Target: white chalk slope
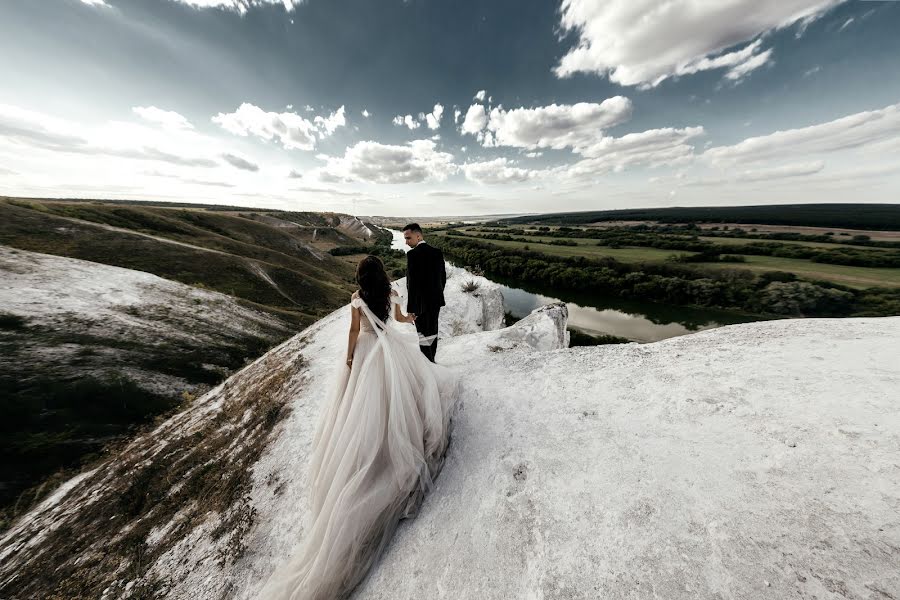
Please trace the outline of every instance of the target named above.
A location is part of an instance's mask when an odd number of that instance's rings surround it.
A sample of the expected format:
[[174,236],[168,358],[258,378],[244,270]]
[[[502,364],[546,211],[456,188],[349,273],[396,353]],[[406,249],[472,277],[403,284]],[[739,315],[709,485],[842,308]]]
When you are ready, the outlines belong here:
[[[463,379],[463,395],[445,468],[417,518],[404,523],[386,553],[354,596],[363,599],[448,598],[900,598],[900,337],[900,319],[792,320],[737,325],[654,343],[566,349],[565,306],[543,308],[513,327],[441,340],[437,360],[458,370]],[[345,342],[349,312],[344,309],[326,318],[257,361],[202,398],[191,411],[151,434],[170,441],[213,416],[231,395],[243,393],[276,364],[297,364],[280,393],[290,395],[291,414],[279,423],[273,439],[254,468],[250,502],[255,510],[253,525],[242,538],[246,548],[235,561],[219,561],[219,551],[229,538],[213,539],[214,518],[196,528],[158,559],[150,571],[168,598],[252,598],[270,572],[302,539],[306,510],[306,465],[315,419]],[[92,491],[79,483],[32,513],[0,541],[0,585],[17,567],[16,549],[90,500]],[[470,315],[469,297],[452,290],[446,315]],[[133,589],[124,568],[109,590]]]
[[400,529],[388,554],[356,595],[366,599],[426,598],[773,598],[899,598],[900,589],[900,317],[838,320],[783,320],[731,326],[651,344],[579,348],[539,353],[507,352],[485,353],[477,335],[461,341],[442,359],[465,373],[465,405],[458,417],[450,455],[436,488],[417,519]]
[[[198,343],[211,343],[225,332],[236,334],[260,334],[260,328],[284,328],[283,324],[267,314],[243,307],[231,297],[217,292],[203,290],[140,271],[71,258],[26,251],[0,245],[0,269],[4,284],[0,288],[0,305],[4,311],[22,316],[44,325],[58,324],[69,319],[91,322],[107,331],[128,333],[132,335],[177,339]],[[164,317],[152,315],[152,311],[162,312]],[[150,311],[147,316],[141,317],[141,311]]]
[[[257,590],[278,562],[285,560],[302,539],[307,513],[307,461],[319,409],[346,351],[350,311],[345,308],[337,311],[275,350],[288,360],[305,366],[295,374],[302,384],[302,392],[290,401],[291,412],[281,425],[282,429],[254,469],[252,503],[256,512],[255,527],[248,535],[246,553],[240,561],[223,569],[215,560],[220,548],[226,540],[213,543],[208,534],[214,523],[198,531],[182,544],[164,555],[154,568],[154,575],[174,582],[168,597],[189,600],[227,596],[238,598],[255,598]],[[484,330],[484,326],[498,328],[502,325],[502,297],[496,285],[458,269],[450,269],[445,293],[448,304],[441,316],[441,325],[445,335],[462,330],[486,333],[441,339],[438,349],[442,356],[457,352],[469,353],[465,340],[473,340],[471,348],[490,353],[489,346],[514,348],[520,352],[563,347],[565,332],[564,308],[537,314],[519,323],[517,327],[499,331]],[[463,291],[463,284],[475,280],[480,286],[473,293]],[[400,280],[395,286],[405,300],[405,280]],[[264,358],[246,369],[250,371],[264,363]],[[206,402],[217,402],[215,389]]]
[[[137,354],[161,357],[160,346],[205,348],[211,357],[216,350],[260,338],[273,343],[290,334],[293,328],[272,315],[246,307],[230,296],[165,279],[149,273],[82,260],[21,250],[0,245],[0,312],[25,318],[31,330],[39,329],[44,337],[54,336],[51,341],[23,330],[24,348],[13,360],[64,377],[95,375],[101,377],[110,369],[125,374],[140,386],[157,393],[179,395],[183,391],[206,392],[210,385],[192,383],[137,364],[133,358]],[[229,370],[220,364],[203,364],[204,368],[212,372],[228,374]],[[92,358],[80,360],[77,367],[67,365],[84,350],[90,350]],[[0,355],[0,367],[9,366]]]

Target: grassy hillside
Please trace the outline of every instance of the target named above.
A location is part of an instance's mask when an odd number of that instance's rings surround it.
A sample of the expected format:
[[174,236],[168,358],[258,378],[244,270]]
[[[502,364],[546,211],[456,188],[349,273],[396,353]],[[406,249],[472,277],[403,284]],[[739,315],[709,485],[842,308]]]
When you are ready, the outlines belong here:
[[328,248],[343,244],[364,242],[342,232],[328,216],[303,213],[219,212],[182,208],[175,209],[150,206],[123,206],[105,203],[87,203],[0,201],[0,243],[22,249],[76,258],[148,272],[169,279],[222,292],[273,310],[299,323],[308,323],[342,304],[352,289],[353,270],[344,262],[336,260],[327,253]]
[[[60,301],[67,291],[56,287],[66,270],[29,284],[32,301],[44,307],[46,315],[39,319],[0,306],[0,367],[0,408],[4,413],[4,441],[0,448],[4,464],[15,466],[0,471],[0,528],[53,488],[43,484],[66,476],[60,469],[77,468],[109,445],[132,434],[136,427],[180,406],[300,329],[346,303],[353,290],[355,256],[332,256],[330,249],[352,247],[366,253],[382,237],[349,215],[215,208],[139,203],[0,199],[0,270],[9,273],[4,282],[16,282],[38,260],[24,250],[140,271],[191,287],[172,293],[115,283],[117,275],[97,268],[97,276],[114,297],[118,287],[141,302],[98,313],[97,304]],[[250,312],[237,314],[238,308],[203,296],[203,290],[224,293]]]

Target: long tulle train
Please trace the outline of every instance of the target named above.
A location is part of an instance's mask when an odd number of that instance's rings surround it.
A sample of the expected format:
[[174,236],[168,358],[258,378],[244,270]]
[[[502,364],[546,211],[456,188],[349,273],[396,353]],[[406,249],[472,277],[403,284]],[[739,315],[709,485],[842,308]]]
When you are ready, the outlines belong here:
[[351,370],[342,365],[337,382],[321,416],[314,441],[310,469],[310,523],[299,551],[273,573],[259,596],[264,599],[317,600],[344,598],[359,584],[392,536],[399,521],[414,514],[441,467],[449,440],[450,413],[456,398],[456,379],[448,370],[428,361],[419,350],[417,335],[380,321],[359,298],[353,301],[373,325],[374,331],[360,333]]

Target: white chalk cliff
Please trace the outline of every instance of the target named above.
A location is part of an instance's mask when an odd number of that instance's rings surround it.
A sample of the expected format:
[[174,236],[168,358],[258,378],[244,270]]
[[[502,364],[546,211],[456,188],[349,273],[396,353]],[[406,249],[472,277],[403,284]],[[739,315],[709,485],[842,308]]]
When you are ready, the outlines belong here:
[[[19,369],[26,363],[32,371],[62,378],[91,375],[107,378],[111,372],[124,373],[139,386],[152,392],[176,396],[187,390],[195,394],[209,390],[209,385],[193,383],[139,363],[138,357],[161,358],[162,348],[204,348],[211,358],[217,349],[225,349],[255,339],[262,339],[270,345],[295,331],[290,325],[266,313],[246,307],[230,296],[165,279],[149,273],[77,259],[26,251],[0,245],[0,312],[26,319],[28,326],[22,328],[22,347],[18,352],[0,356],[0,368]],[[45,336],[57,335],[56,344],[34,342],[31,333],[36,330]],[[229,373],[228,369],[218,364],[203,364],[204,370]],[[78,367],[70,366],[75,359]]]
[[[502,328],[504,324],[504,310],[503,297],[497,285],[482,276],[476,276],[463,269],[447,264],[447,282],[445,287],[448,303],[441,312],[439,326],[439,338],[445,339],[471,333]],[[400,280],[399,286],[405,294],[405,280]],[[471,291],[466,292],[464,288]]]
[[[551,305],[504,329],[489,282],[481,282],[479,299],[461,290],[468,274],[452,274],[437,360],[459,371],[464,385],[447,461],[419,516],[402,524],[389,548],[354,595],[361,599],[445,598],[900,598],[900,318],[773,321],[731,326],[654,343],[567,348],[565,305]],[[281,345],[109,460],[65,485],[0,538],[0,597],[84,597],[252,598],[270,572],[302,540],[305,522],[307,455],[321,402],[345,347],[349,311],[343,308]],[[470,332],[475,306],[482,306],[482,331]]]

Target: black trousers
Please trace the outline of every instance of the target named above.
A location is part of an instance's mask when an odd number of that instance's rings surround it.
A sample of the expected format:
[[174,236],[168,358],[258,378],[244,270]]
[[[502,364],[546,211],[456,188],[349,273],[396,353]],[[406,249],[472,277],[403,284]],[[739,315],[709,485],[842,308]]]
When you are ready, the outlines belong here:
[[[418,332],[427,337],[438,334],[438,328],[440,308],[436,310],[430,310],[421,314],[416,314],[415,326]],[[431,362],[435,362],[435,357],[437,346],[437,340],[436,336],[431,345],[420,345],[420,349],[423,353]]]

